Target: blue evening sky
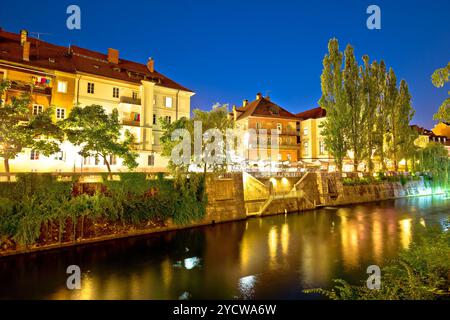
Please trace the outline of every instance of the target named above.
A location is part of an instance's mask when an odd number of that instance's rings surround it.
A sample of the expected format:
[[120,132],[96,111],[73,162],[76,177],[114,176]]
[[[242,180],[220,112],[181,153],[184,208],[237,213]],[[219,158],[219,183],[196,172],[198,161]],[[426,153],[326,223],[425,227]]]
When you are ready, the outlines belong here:
[[[450,0],[416,1],[411,0],[379,1],[351,0],[343,1],[252,1],[248,0],[214,1],[189,0],[105,1],[30,1],[22,0],[5,2],[0,11],[0,27],[17,33],[22,27],[31,32],[43,32],[41,39],[63,45],[73,44],[103,52],[109,47],[120,49],[120,57],[145,63],[149,56],[155,58],[155,69],[196,92],[192,100],[192,108],[208,109],[216,102],[240,105],[243,98],[253,100],[256,92],[269,93],[273,101],[295,113],[317,106],[320,95],[320,78],[323,57],[326,52],[328,39],[338,37],[343,51],[347,43],[351,43],[360,62],[362,54],[368,54],[371,59],[384,59],[388,65],[393,67],[399,79],[405,79],[409,84],[416,113],[414,122],[429,127],[433,127],[432,115],[446,96],[449,86],[439,89],[432,87],[430,76],[435,69],[448,63],[450,59]],[[382,30],[368,30],[366,26],[366,9],[371,3],[381,7]],[[66,27],[66,9],[71,3],[81,7],[81,30],[70,31]]]

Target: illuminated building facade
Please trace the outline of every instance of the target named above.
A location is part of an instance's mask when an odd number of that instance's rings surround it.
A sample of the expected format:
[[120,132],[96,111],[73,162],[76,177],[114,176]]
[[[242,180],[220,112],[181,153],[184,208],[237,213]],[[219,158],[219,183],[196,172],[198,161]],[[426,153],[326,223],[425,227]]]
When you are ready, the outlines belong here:
[[[95,104],[103,106],[109,112],[117,108],[124,129],[128,129],[135,137],[137,142],[138,162],[138,171],[164,171],[168,160],[160,156],[161,147],[160,140],[162,132],[159,121],[160,117],[171,121],[190,116],[190,98],[195,93],[154,70],[154,59],[149,58],[146,64],[142,64],[123,59],[119,56],[119,51],[111,48],[105,54],[74,46],[67,47],[59,46],[29,37],[26,31],[22,30],[20,34],[11,33],[0,29],[0,79],[9,79],[11,86],[4,98],[7,102],[14,96],[26,93],[31,94],[30,112],[36,114],[52,106],[55,110],[54,118],[56,121],[67,117],[74,105],[85,106]],[[106,170],[102,160],[98,159],[83,158],[78,154],[78,150],[68,142],[63,142],[61,154],[45,157],[32,150],[27,150],[11,162],[11,171],[63,172],[76,171],[102,171]],[[113,171],[127,171],[120,159],[110,158]]]

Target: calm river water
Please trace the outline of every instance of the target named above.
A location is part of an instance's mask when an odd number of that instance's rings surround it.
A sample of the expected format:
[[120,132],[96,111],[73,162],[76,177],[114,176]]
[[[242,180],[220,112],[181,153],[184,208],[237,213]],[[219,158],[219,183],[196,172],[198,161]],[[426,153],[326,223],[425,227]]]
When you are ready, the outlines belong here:
[[[373,264],[381,266],[397,255],[399,249],[407,247],[416,234],[418,225],[443,225],[445,220],[450,219],[450,200],[442,197],[421,197],[335,208],[330,208],[300,213],[259,218],[161,234],[125,239],[49,252],[0,259],[0,299],[234,299],[315,299],[319,296],[303,294],[302,289],[329,286],[333,278],[342,278],[354,283],[366,280],[366,267]],[[66,287],[66,268],[70,265],[78,265],[82,272],[81,290],[70,291]]]

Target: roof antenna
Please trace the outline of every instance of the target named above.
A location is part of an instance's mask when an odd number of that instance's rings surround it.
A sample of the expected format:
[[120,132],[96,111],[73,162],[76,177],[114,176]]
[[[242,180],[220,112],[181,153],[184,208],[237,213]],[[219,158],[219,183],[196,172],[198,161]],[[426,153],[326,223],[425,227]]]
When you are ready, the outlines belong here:
[[37,32],[30,32],[30,34],[36,35],[37,39],[40,40],[40,36],[43,35],[51,35],[51,33]]

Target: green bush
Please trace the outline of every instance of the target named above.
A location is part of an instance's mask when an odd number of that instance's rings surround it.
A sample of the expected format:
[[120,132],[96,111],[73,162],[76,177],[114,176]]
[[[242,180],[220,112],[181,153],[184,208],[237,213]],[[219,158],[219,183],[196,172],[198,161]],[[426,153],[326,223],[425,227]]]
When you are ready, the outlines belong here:
[[49,174],[29,174],[19,175],[17,182],[5,183],[0,183],[0,237],[12,237],[17,243],[27,245],[35,243],[40,237],[42,225],[53,221],[59,224],[60,236],[67,220],[71,220],[75,231],[77,221],[81,218],[88,218],[94,221],[101,218],[113,223],[129,224],[137,226],[146,221],[165,221],[170,218],[176,223],[183,224],[192,222],[204,217],[206,210],[206,197],[204,193],[204,181],[203,176],[194,174],[189,177],[181,177],[175,180],[164,179],[160,173],[155,180],[147,180],[145,173],[120,173],[120,181],[110,181],[104,176],[105,192],[100,191],[92,195],[83,194],[76,196],[72,195],[73,182],[58,182],[55,177]]

